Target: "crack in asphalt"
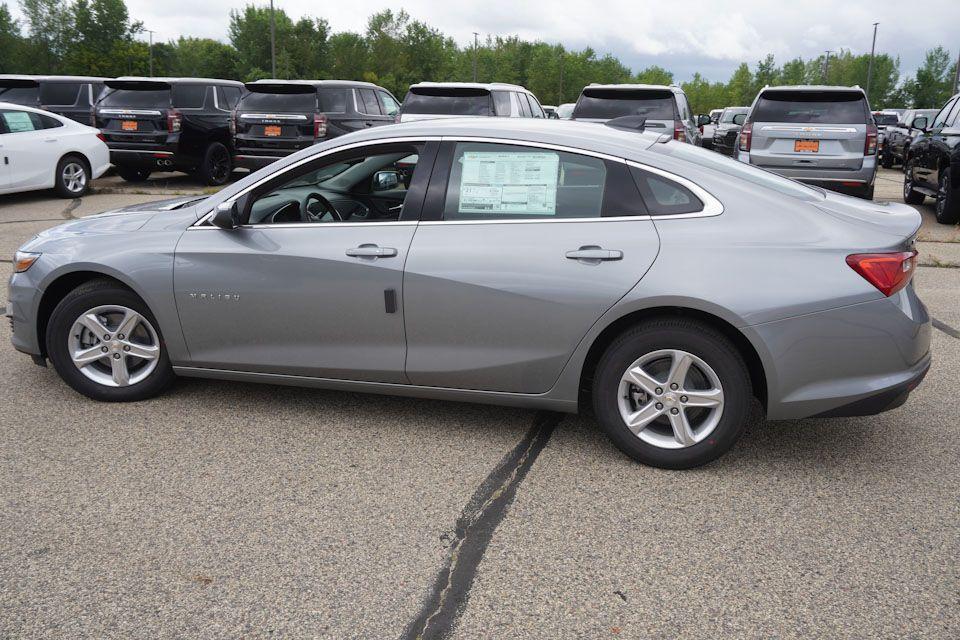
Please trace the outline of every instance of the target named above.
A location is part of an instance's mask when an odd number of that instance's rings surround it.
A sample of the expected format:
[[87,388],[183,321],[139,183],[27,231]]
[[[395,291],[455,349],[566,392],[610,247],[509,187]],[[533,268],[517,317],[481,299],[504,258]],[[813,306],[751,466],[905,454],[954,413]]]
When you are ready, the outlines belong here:
[[80,206],[82,202],[82,198],[76,198],[71,201],[64,209],[61,214],[64,219],[72,219],[73,217],[72,212]]
[[960,339],[960,331],[941,321],[935,318],[931,317],[932,325],[939,330],[944,333],[956,339]]
[[555,428],[563,419],[562,413],[538,412],[531,428],[518,445],[502,459],[478,487],[458,518],[450,547],[449,557],[437,576],[430,594],[417,617],[409,624],[401,637],[405,640],[430,640],[447,638],[455,627],[466,606],[477,570],[493,534],[505,516],[515,496],[517,489],[548,442]]

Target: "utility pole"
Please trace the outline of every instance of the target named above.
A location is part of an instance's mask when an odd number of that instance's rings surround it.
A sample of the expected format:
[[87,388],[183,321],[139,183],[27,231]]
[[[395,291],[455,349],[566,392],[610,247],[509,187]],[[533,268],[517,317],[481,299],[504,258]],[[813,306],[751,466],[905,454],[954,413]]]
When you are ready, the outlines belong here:
[[874,57],[878,23],[873,23],[873,38],[868,68],[868,75],[867,80],[866,95],[868,103],[870,97],[872,78],[872,70],[874,61]]
[[559,106],[563,101],[564,72],[564,66],[565,56],[562,47],[560,51],[559,70],[559,88],[557,104]]
[[825,85],[828,81],[829,59],[830,55],[832,52],[832,50],[828,50],[824,52],[826,53],[825,58],[823,72],[823,81]]
[[152,47],[152,43],[154,31],[153,30],[145,29],[149,35],[148,55],[149,63],[149,76],[152,77],[153,75],[153,66]]
[[473,81],[477,83],[478,77],[478,32],[473,32],[474,38],[474,49],[473,72]]
[[954,89],[953,93],[957,93],[960,92],[960,54],[958,54],[958,57],[956,69],[954,85]]
[[270,30],[271,52],[271,74],[273,78],[277,78],[276,69],[275,40],[275,28],[274,5],[273,0],[270,0]]

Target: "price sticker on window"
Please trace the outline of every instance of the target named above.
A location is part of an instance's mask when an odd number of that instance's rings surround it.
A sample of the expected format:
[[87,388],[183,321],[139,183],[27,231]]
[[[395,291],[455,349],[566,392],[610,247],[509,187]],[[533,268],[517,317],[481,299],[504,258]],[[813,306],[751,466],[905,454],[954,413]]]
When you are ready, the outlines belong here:
[[557,190],[559,178],[559,155],[551,152],[490,152],[468,151],[463,153],[458,212],[468,214],[486,213],[556,215]]

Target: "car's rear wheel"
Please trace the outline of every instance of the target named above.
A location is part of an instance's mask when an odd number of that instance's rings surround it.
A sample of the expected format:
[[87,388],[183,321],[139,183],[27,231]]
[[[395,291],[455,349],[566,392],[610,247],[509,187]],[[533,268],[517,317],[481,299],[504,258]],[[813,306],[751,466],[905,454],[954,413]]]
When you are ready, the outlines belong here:
[[124,180],[130,182],[143,182],[147,180],[151,174],[151,170],[139,168],[121,167],[116,167],[117,174]]
[[875,184],[868,184],[858,188],[855,192],[856,196],[863,199],[872,201],[874,197],[875,189]]
[[89,190],[90,172],[85,161],[77,155],[68,155],[61,159],[57,165],[56,172],[55,192],[61,197],[70,198],[80,198]]
[[914,168],[914,160],[905,161],[903,193],[903,198],[905,203],[915,205],[919,205],[923,203],[925,198],[924,194],[915,190],[913,178]]
[[712,461],[730,449],[743,433],[752,391],[748,372],[741,356],[730,340],[709,326],[688,320],[666,318],[645,322],[624,333],[607,348],[598,365],[592,388],[594,409],[603,430],[619,449],[637,461],[660,468],[681,469],[696,467]]
[[141,400],[161,393],[172,382],[174,375],[156,320],[141,299],[131,291],[107,280],[95,280],[74,289],[54,309],[47,327],[46,342],[49,357],[61,378],[77,391],[95,400],[120,402]]
[[884,149],[881,156],[881,166],[888,169],[892,168],[894,164],[894,159],[892,154],[888,149]]
[[226,146],[218,142],[213,142],[207,148],[199,172],[200,177],[207,185],[218,186],[225,184],[230,178],[233,169],[232,160],[229,151]]
[[936,218],[939,223],[946,224],[953,224],[960,221],[960,194],[957,193],[958,189],[954,186],[950,174],[949,166],[941,169],[939,178],[937,195],[936,200]]

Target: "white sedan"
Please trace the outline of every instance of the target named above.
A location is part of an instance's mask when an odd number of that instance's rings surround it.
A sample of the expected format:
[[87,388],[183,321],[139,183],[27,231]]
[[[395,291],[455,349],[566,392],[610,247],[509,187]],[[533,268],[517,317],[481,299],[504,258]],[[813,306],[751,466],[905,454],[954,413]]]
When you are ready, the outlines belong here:
[[91,180],[102,175],[110,165],[108,148],[97,129],[49,112],[11,103],[0,102],[0,194],[53,188],[60,197],[75,198],[85,195]]

